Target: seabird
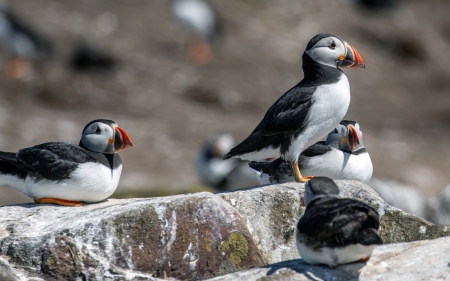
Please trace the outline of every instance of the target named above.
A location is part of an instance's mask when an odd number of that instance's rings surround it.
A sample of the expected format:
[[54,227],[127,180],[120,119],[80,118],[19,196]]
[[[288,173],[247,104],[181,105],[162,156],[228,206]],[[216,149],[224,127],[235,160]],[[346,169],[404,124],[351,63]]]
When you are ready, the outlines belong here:
[[189,57],[192,62],[198,65],[203,65],[208,63],[213,57],[213,45],[217,45],[223,38],[223,31],[219,22],[217,13],[209,2],[202,0],[173,0],[171,3],[171,9],[174,20],[180,27],[188,33],[189,37]]
[[304,201],[306,204],[306,209],[304,214],[298,222],[296,232],[296,242],[299,253],[303,260],[311,264],[326,264],[333,268],[340,264],[344,264],[359,261],[364,262],[368,261],[375,245],[379,245],[383,244],[382,240],[377,233],[379,226],[379,217],[377,212],[373,208],[362,202],[352,199],[337,198],[339,194],[339,189],[335,183],[330,179],[325,177],[315,177],[306,183]]
[[312,177],[302,177],[297,161],[300,154],[304,149],[323,138],[338,125],[345,115],[350,103],[350,86],[346,76],[340,67],[364,67],[363,59],[357,51],[344,41],[332,35],[326,34],[318,34],[310,40],[303,54],[303,63],[304,79],[278,99],[269,109],[262,120],[250,135],[246,139],[231,150],[223,159],[228,159],[234,157],[251,161],[259,161],[270,158],[281,157],[290,163],[296,182],[305,182]]
[[233,136],[227,133],[214,133],[202,147],[197,156],[195,163],[197,173],[202,183],[215,188],[220,191],[231,190],[257,185],[258,183],[255,177],[254,171],[248,167],[247,162],[237,159],[233,159],[230,161],[225,161],[222,159],[226,152],[227,152],[236,144]]
[[[309,147],[301,153],[298,159],[299,169],[306,174],[314,176],[323,176],[328,177],[334,180],[354,180],[366,183],[370,181],[373,171],[373,166],[370,156],[363,143],[363,135],[360,129],[360,125],[356,121],[343,120],[328,136],[325,142],[319,142]],[[295,181],[288,161],[279,158],[271,162],[250,162],[248,166],[257,171],[257,177],[261,184],[279,183]]]
[[34,199],[35,203],[50,204],[56,204],[70,206],[81,206],[83,202],[89,203],[102,201],[114,193],[118,185],[122,169],[121,157],[116,153],[133,145],[129,135],[113,121],[104,119],[98,119],[87,124],[83,131],[79,145],[63,142],[50,142],[22,149],[17,152],[0,152],[0,186],[9,186]]

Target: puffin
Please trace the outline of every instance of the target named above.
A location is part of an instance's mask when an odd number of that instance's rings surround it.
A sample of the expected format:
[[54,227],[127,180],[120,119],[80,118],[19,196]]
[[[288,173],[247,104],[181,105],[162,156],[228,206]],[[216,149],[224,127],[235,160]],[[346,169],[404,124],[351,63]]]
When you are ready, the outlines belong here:
[[361,201],[345,198],[338,198],[339,192],[339,188],[330,178],[324,177],[315,177],[305,184],[305,195],[303,200],[306,205],[306,209],[304,214],[300,219],[296,228],[296,243],[298,251],[303,260],[310,264],[324,264],[334,268],[338,265],[360,261],[366,263],[369,259],[375,246],[384,244],[377,232],[379,225],[379,216],[376,210]]
[[225,155],[223,159],[238,158],[249,161],[258,161],[280,157],[289,162],[296,182],[307,182],[312,176],[303,177],[299,169],[298,160],[299,155],[304,149],[322,139],[339,124],[347,112],[350,102],[350,86],[347,77],[340,68],[345,67],[365,67],[364,61],[358,51],[347,43],[335,36],[328,34],[318,34],[311,39],[307,45],[302,57],[302,66],[304,74],[304,79],[280,97],[268,110],[261,121],[249,136]]
[[[349,120],[343,120],[333,131],[329,133],[327,138],[324,142],[320,141],[309,147],[301,153],[298,159],[299,169],[308,174],[314,176],[323,176],[328,177],[334,180],[354,180],[366,183],[370,182],[373,172],[373,165],[370,156],[363,143],[363,135],[359,123]],[[257,172],[257,177],[261,185],[265,184],[280,183],[294,181],[293,174],[288,162],[279,158],[271,162],[250,162],[249,166]]]
[[35,203],[48,204],[53,204],[69,206],[80,206],[84,203],[92,203],[101,201],[113,194],[116,189],[120,179],[122,168],[122,162],[118,152],[132,146],[132,142],[128,134],[113,121],[105,119],[98,119],[90,122],[83,128],[81,139],[78,145],[65,142],[49,142],[26,148],[21,149],[17,152],[0,152],[0,186],[9,186],[34,199]]
[[218,45],[223,39],[223,30],[217,13],[210,3],[204,0],[171,0],[171,8],[172,16],[177,25],[187,33],[189,37],[189,58],[191,62],[197,65],[204,65],[210,62],[213,57],[213,46]]
[[233,159],[230,161],[225,161],[221,158],[235,145],[235,138],[229,133],[218,132],[211,135],[200,150],[195,161],[195,165],[198,176],[202,183],[213,187],[219,191],[233,190],[246,187],[257,185],[258,183],[255,177],[254,171],[248,166],[246,162],[239,159]]
[[7,64],[7,75],[10,79],[15,80],[25,77],[32,69],[32,62],[50,56],[53,50],[51,42],[34,28],[32,24],[18,17],[9,9],[4,1],[0,1],[0,46],[9,53],[10,58]]

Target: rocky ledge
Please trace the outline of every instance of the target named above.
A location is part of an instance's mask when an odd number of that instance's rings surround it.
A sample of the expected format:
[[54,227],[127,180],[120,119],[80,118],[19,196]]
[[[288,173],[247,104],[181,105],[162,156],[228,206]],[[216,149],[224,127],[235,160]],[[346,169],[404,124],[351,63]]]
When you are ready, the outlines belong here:
[[[362,264],[348,265],[334,271],[324,270],[332,275],[320,275],[324,267],[307,265],[301,261],[296,249],[294,236],[296,223],[305,210],[300,204],[304,189],[304,184],[290,183],[286,184],[261,186],[221,194],[202,193],[143,199],[110,200],[77,208],[34,204],[13,205],[0,207],[0,280],[153,280],[164,279],[197,280],[216,277],[220,280],[249,280],[246,275],[238,276],[232,274],[248,274],[274,280],[297,280],[308,272],[323,279],[347,272],[352,279],[360,273]],[[338,181],[342,196],[355,198],[365,202],[378,210],[381,216],[380,235],[386,243],[408,242],[450,236],[450,227],[432,224],[416,216],[404,212],[389,205],[369,186],[354,181]],[[372,262],[380,258],[376,266],[366,266],[362,272],[371,272],[383,279],[390,279],[390,261],[382,262],[384,253],[391,259],[396,259],[398,251],[408,251],[408,246],[401,244],[377,247]],[[436,244],[428,241],[411,243],[421,247],[430,255],[429,266],[439,259],[433,255],[433,248],[450,251],[450,246],[425,246]]]

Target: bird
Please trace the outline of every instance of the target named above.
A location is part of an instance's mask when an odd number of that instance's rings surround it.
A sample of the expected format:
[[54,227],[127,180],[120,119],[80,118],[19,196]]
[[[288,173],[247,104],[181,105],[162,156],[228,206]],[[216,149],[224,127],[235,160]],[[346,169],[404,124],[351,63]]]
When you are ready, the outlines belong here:
[[232,190],[257,185],[258,183],[255,177],[253,170],[248,167],[247,163],[239,159],[232,159],[232,161],[225,161],[222,159],[226,152],[235,145],[235,138],[229,133],[218,132],[211,135],[200,150],[195,161],[195,165],[198,176],[202,183],[211,186],[220,191]]
[[[342,120],[333,131],[329,133],[327,138],[324,142],[320,141],[309,147],[301,153],[298,159],[299,169],[305,173],[314,176],[324,176],[336,180],[354,180],[366,183],[370,182],[373,172],[373,166],[370,156],[363,143],[363,135],[358,122],[347,120]],[[249,166],[257,172],[257,177],[261,185],[265,184],[289,182],[294,180],[293,174],[288,162],[279,158],[271,162],[250,162]]]
[[99,49],[99,48],[85,42],[79,42],[75,47],[72,54],[70,59],[69,64],[72,70],[81,72],[86,71],[106,71],[111,70],[117,65],[117,60],[112,56]]
[[45,58],[51,55],[53,50],[52,43],[35,29],[32,24],[20,18],[9,9],[4,1],[0,1],[0,46],[9,53],[10,59],[7,64],[7,73],[8,77],[14,80],[24,78],[32,69],[32,62]]
[[128,134],[113,121],[105,119],[99,119],[89,122],[84,128],[78,145],[66,142],[55,141],[21,149],[17,152],[0,152],[0,186],[9,186],[34,199],[35,203],[48,204],[53,204],[69,206],[80,206],[84,203],[92,203],[101,201],[113,194],[116,189],[120,179],[122,168],[122,162],[118,152],[132,146],[132,142]]
[[369,259],[375,246],[384,244],[377,232],[379,225],[379,216],[376,210],[361,201],[347,198],[338,198],[339,192],[339,188],[330,178],[324,177],[315,177],[305,184],[305,194],[303,202],[306,204],[306,209],[303,215],[298,222],[296,229],[296,243],[298,251],[303,260],[311,264],[325,264],[333,268],[340,264],[344,264],[358,261],[366,263]]
[[224,34],[223,29],[216,11],[209,2],[202,0],[171,0],[171,10],[173,18],[178,25],[189,35],[189,57],[192,62],[197,65],[203,65],[209,63],[213,57],[213,46],[218,44],[223,41]]
[[251,161],[258,161],[270,158],[276,158],[280,156],[290,164],[296,182],[307,182],[311,176],[303,177],[301,173],[297,162],[300,154],[303,150],[321,139],[337,126],[344,117],[350,104],[350,89],[349,82],[341,67],[365,67],[364,61],[358,51],[342,40],[335,36],[328,34],[318,34],[311,39],[307,45],[302,57],[302,66],[304,74],[304,79],[284,94],[270,107],[261,121],[249,136],[225,155],[223,159],[236,158]]

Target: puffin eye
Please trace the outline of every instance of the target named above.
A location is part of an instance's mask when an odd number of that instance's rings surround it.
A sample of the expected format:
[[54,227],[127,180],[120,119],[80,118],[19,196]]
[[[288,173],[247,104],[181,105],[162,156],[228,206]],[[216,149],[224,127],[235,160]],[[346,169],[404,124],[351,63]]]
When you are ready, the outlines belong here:
[[329,47],[331,49],[335,49],[336,47],[336,46],[335,42],[332,42]]
[[101,132],[100,128],[98,126],[95,132],[96,134],[100,134]]
[[337,128],[335,128],[334,131],[335,134],[339,133],[338,132]]

